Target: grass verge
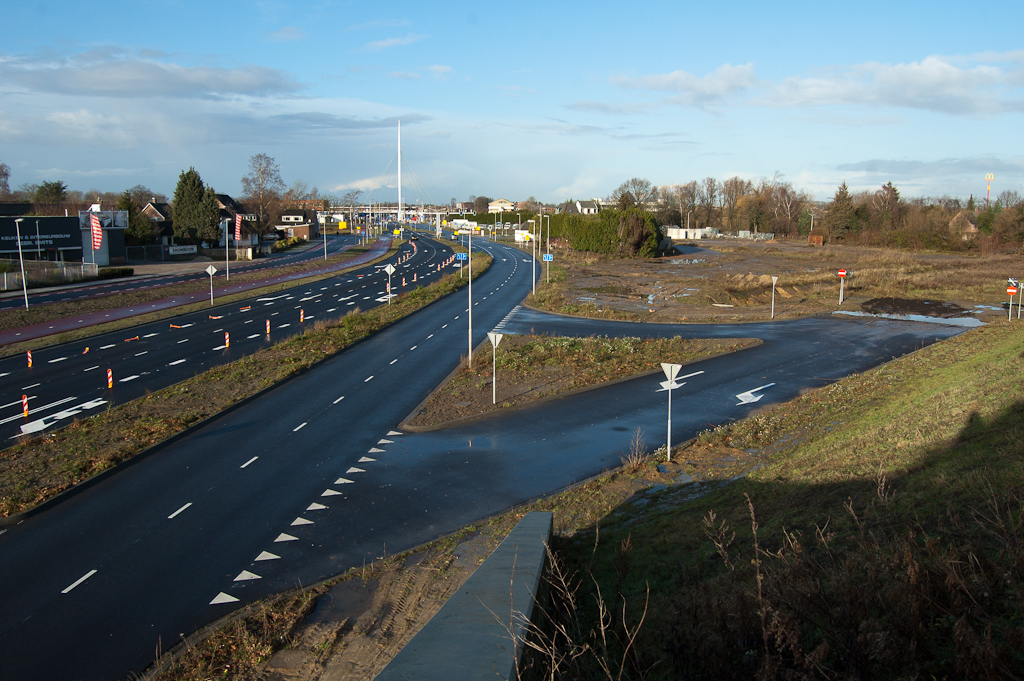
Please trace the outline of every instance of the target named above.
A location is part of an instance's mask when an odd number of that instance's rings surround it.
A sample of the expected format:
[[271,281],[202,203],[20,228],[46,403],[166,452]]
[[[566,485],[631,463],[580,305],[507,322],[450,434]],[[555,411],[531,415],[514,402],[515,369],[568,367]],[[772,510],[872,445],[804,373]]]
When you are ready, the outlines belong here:
[[553,542],[558,579],[552,586],[553,635],[539,636],[534,671],[547,678],[603,676],[607,668],[618,678],[1015,678],[1024,663],[1024,411],[1019,375],[1024,366],[1024,340],[1020,325],[1004,323],[978,329],[767,410],[755,417],[702,434],[683,457],[704,449],[762,452],[762,465],[739,480],[674,487],[619,508],[583,532]]
[[[353,312],[336,322],[311,324],[301,333],[232,363],[211,369],[184,381],[126,404],[113,407],[99,415],[75,422],[60,430],[24,441],[0,453],[0,518],[23,512],[59,494],[91,476],[115,466],[148,448],[244,399],[293,375],[457,289],[469,281],[448,274],[441,281],[400,296],[387,305],[362,312]],[[491,262],[489,256],[475,255],[475,275],[484,272]]]

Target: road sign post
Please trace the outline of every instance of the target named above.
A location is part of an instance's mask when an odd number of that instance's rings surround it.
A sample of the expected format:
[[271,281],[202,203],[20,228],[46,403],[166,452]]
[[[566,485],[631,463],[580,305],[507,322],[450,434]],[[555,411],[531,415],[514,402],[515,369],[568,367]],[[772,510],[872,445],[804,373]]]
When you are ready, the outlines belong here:
[[214,303],[213,279],[214,274],[218,271],[212,264],[205,270],[208,274],[210,279],[210,295],[211,307]]
[[675,380],[682,365],[678,364],[664,363],[660,363],[667,378],[668,406],[667,433],[667,445],[666,449],[667,457],[667,461],[671,462],[671,436],[672,430],[671,419],[672,415],[671,398],[672,391],[675,386]]
[[839,305],[841,306],[844,301],[844,285],[845,279],[848,273],[846,269],[841,269],[837,271],[837,275],[840,279],[841,283]]
[[772,276],[772,285],[773,283],[772,293],[771,319],[774,319],[775,305],[775,293],[776,285],[778,280],[778,276]]
[[1012,285],[1008,285],[1006,290],[1009,295],[1008,321],[1012,321],[1012,302],[1013,298],[1018,292],[1017,286]]
[[488,337],[492,345],[492,356],[493,360],[492,377],[492,404],[496,404],[496,350],[504,334],[493,332],[489,332]]
[[469,264],[468,281],[468,297],[469,301],[468,310],[468,359],[467,368],[472,368],[472,349],[473,345],[472,338],[472,314],[473,310],[472,293],[472,263],[471,259],[472,237],[472,229],[470,229],[468,237],[467,258]]
[[546,264],[546,283],[550,283],[550,264],[553,260],[553,254],[547,253],[543,255],[543,260]]
[[384,270],[388,275],[387,296],[388,300],[388,305],[390,305],[391,295],[391,275],[396,271],[393,265],[389,263],[385,266]]

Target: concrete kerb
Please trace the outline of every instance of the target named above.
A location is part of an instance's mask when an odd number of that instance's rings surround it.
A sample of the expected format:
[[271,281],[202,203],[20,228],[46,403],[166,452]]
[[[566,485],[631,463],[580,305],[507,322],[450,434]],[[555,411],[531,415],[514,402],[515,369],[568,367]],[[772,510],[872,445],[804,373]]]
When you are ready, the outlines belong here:
[[[339,354],[373,338],[374,336],[412,315],[406,315],[382,327],[372,334],[319,359],[314,363],[293,373],[280,381],[236,402],[180,431],[107,469],[79,482],[62,492],[21,513],[5,517],[0,517],[0,527],[15,525],[26,519],[51,508],[113,475],[143,460],[205,425],[246,405],[250,402],[316,368]],[[446,297],[446,295],[418,309],[410,314],[417,314],[426,310]],[[179,381],[160,390],[168,390],[186,381]],[[300,334],[300,332],[282,338],[279,342],[283,342]],[[44,433],[36,437],[47,437]]]
[[529,512],[483,563],[415,636],[399,652],[375,678],[379,681],[474,679],[490,678],[515,679],[524,643],[542,587],[553,523],[553,512]]

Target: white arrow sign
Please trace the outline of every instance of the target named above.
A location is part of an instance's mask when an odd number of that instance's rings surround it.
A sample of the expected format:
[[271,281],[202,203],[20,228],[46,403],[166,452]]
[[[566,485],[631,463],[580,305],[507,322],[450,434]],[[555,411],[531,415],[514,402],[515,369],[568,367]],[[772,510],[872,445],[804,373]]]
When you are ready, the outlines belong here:
[[776,383],[770,383],[736,395],[736,396],[740,401],[737,406],[759,401],[764,395],[753,395],[755,393],[772,386]]

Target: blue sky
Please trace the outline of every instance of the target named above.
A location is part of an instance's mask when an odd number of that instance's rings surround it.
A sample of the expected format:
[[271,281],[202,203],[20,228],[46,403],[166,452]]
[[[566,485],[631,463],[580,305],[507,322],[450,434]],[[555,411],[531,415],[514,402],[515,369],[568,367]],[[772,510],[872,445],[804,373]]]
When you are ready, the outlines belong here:
[[1006,188],[1024,192],[1024,4],[1017,0],[972,4],[939,1],[865,2],[835,7],[817,2],[652,3],[450,2],[198,2],[183,0],[88,3],[39,0],[5,6],[0,61],[0,160],[11,166],[11,186],[60,179],[73,189],[121,190],[140,183],[170,195],[181,171],[193,165],[216,190],[237,195],[250,156],[263,152],[277,159],[285,183],[301,180],[336,194],[355,188],[394,200],[396,123],[402,120],[404,199],[440,202],[477,195],[550,201],[604,196],[633,175],[663,186],[704,178],[781,176],[820,199],[829,198],[844,179],[854,190],[873,189],[891,180],[904,196],[985,195],[985,173],[994,173],[993,195]]

